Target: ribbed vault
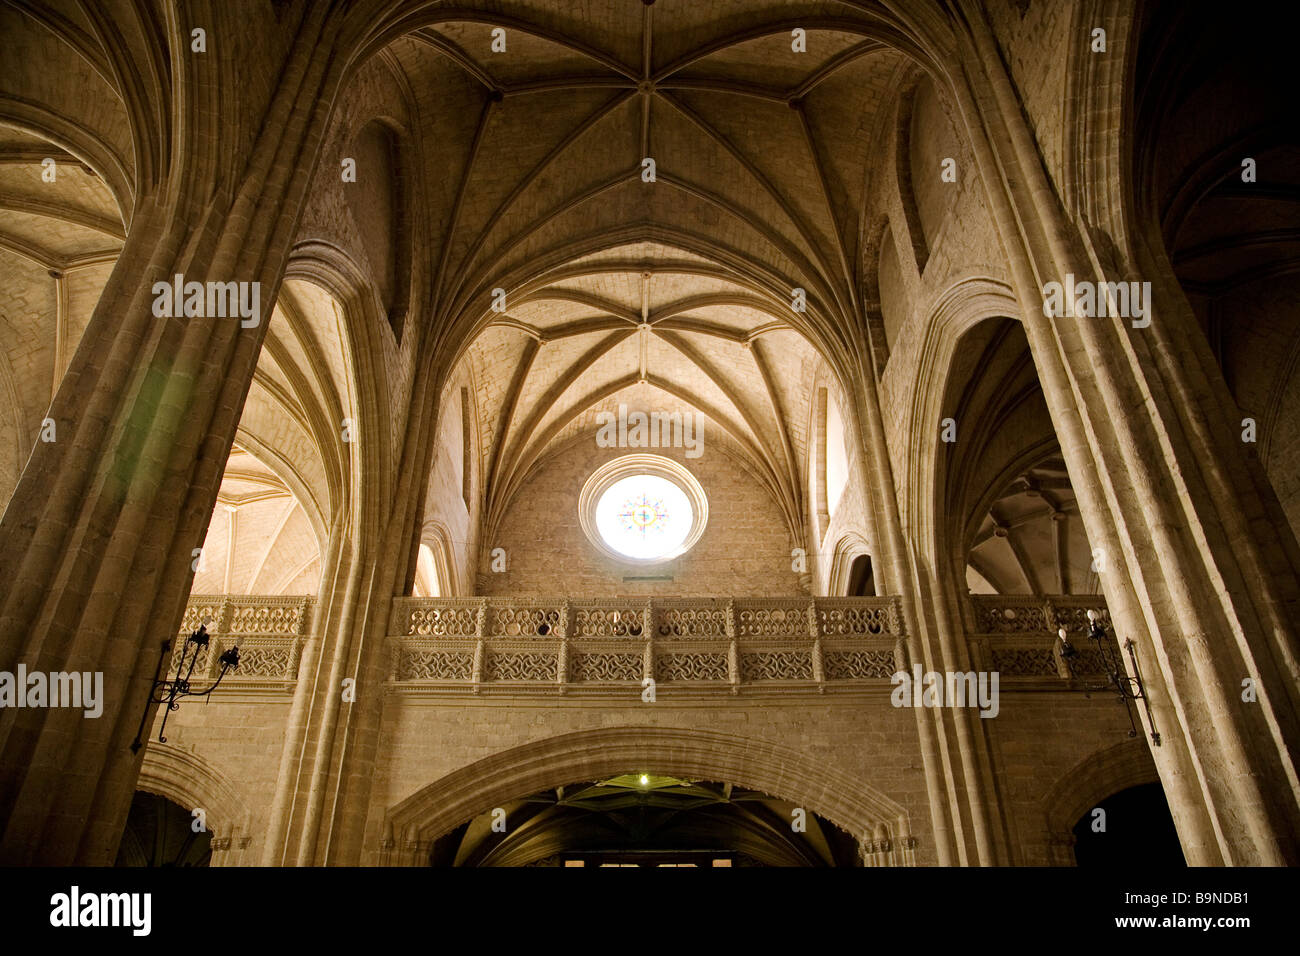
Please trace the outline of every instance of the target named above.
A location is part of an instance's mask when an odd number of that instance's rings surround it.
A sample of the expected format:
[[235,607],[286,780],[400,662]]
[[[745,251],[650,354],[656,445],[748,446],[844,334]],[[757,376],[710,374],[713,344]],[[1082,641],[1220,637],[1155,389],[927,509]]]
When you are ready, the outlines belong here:
[[939,452],[944,468],[946,530],[954,566],[975,593],[1026,594],[1097,593],[1099,582],[1088,537],[1022,327],[1010,318],[982,320],[962,337],[945,398],[944,414],[953,424],[952,441],[940,441]]
[[111,189],[87,166],[66,150],[31,132],[0,125],[0,274],[4,280],[0,289],[0,510],[6,504],[40,431],[47,408],[67,368],[125,238],[124,225]]
[[574,440],[591,439],[603,412],[617,418],[620,409],[680,413],[693,421],[691,437],[730,455],[755,476],[781,505],[793,534],[798,532],[800,516],[800,462],[805,460],[811,381],[819,356],[770,304],[737,280],[717,276],[707,262],[651,243],[638,243],[582,258],[557,274],[553,281],[520,298],[476,340],[468,356],[480,394],[488,527],[493,524],[536,466]]
[[[581,14],[538,3],[495,3],[490,11],[440,6],[416,10],[386,27],[398,35],[384,53],[412,91],[423,127],[425,175],[433,187],[427,209],[435,311],[454,358],[490,320],[493,290],[501,289],[510,313],[577,263],[615,247],[654,242],[673,249],[671,255],[743,289],[691,288],[685,273],[656,272],[656,312],[699,296],[749,294],[842,363],[860,348],[852,330],[860,326],[859,267],[871,143],[889,118],[891,95],[923,53],[897,14],[876,3],[790,3],[736,17],[712,4],[662,0],[656,3],[609,2],[589,5]],[[619,329],[614,318],[636,319],[641,303],[632,296],[609,295],[586,304],[607,312],[608,329]],[[791,309],[792,288],[803,289],[807,310]],[[622,264],[631,277],[642,271],[636,261]],[[668,289],[667,275],[678,275],[679,290]],[[718,317],[694,313],[696,323]]]
[[321,572],[321,547],[312,524],[292,490],[277,474],[237,444],[230,455],[195,577],[194,594],[316,594]]
[[858,291],[871,146],[892,120],[894,93],[924,56],[897,15],[873,3],[784,4],[736,18],[710,4],[663,1],[589,4],[580,17],[551,3],[503,3],[486,10],[433,7],[404,16],[383,56],[412,92],[419,120],[424,178],[433,186],[425,207],[436,361],[450,375],[452,361],[470,362],[475,382],[487,535],[540,462],[595,429],[600,413],[627,408],[699,415],[710,445],[734,457],[778,501],[794,539],[802,540],[810,385],[823,359],[838,373],[865,360],[867,341]]

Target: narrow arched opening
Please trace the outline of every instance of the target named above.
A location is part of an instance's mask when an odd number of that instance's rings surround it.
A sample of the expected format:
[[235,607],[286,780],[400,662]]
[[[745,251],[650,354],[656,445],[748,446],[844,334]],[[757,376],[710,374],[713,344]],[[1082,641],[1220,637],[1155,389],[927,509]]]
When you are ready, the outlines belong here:
[[876,595],[874,572],[871,557],[867,555],[857,555],[850,566],[849,576],[848,597],[870,597]]

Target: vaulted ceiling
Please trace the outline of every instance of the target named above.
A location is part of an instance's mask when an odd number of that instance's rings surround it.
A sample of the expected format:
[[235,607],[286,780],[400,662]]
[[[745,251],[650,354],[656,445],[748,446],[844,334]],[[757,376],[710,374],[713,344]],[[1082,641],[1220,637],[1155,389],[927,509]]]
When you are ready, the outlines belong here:
[[[466,342],[460,329],[474,328],[469,354],[479,402],[489,526],[541,460],[595,427],[597,413],[618,408],[694,411],[706,420],[706,442],[731,454],[772,493],[799,534],[812,385],[822,355],[862,347],[852,333],[834,342],[813,316],[837,315],[842,331],[859,322],[859,258],[873,144],[892,117],[892,95],[913,62],[884,40],[891,32],[875,4],[812,3],[719,4],[613,1],[580,5],[533,2],[494,5],[493,11],[433,10],[418,29],[390,45],[384,57],[405,80],[421,116],[438,315],[450,343]],[[505,293],[504,312],[490,307],[497,289]],[[806,296],[807,310],[793,309],[795,288]]]
[[[356,418],[354,372],[345,353],[343,319],[338,301],[318,285],[291,278],[282,285],[241,418],[239,442],[232,453],[204,547],[204,560],[196,575],[195,592],[314,592],[319,574],[319,542],[326,537],[332,511],[346,495],[351,447],[340,438],[341,422]],[[107,183],[71,154],[27,132],[0,125],[0,319],[0,507],[6,504],[39,432],[51,400],[66,371],[121,250],[126,233],[120,211]]]
[[124,241],[125,231],[114,197],[101,179],[72,155],[27,132],[0,126],[0,289],[0,505],[6,504],[35,441],[45,412],[63,375]]
[[787,520],[797,527],[800,463],[805,458],[812,382],[819,358],[808,342],[740,283],[708,275],[706,261],[678,253],[670,258],[651,244],[635,244],[578,260],[569,274],[523,298],[477,339],[471,353],[485,437],[483,471],[488,477],[489,522],[509,500],[536,466],[574,440],[590,439],[603,411],[617,416],[620,404],[631,410],[677,412],[694,417],[693,436],[705,448],[730,454],[787,507]]
[[321,570],[321,551],[314,528],[302,505],[282,478],[236,443],[227,462],[217,502],[197,566],[192,592],[198,594],[316,594]]
[[92,171],[73,156],[28,133],[10,128],[0,129],[0,210],[5,213],[0,234],[0,248],[56,272],[114,262],[126,237],[119,211],[109,191]]
[[974,593],[1025,594],[1099,594],[1100,583],[1072,484],[1061,455],[1054,454],[1017,474],[999,494],[981,518],[968,554],[967,582]]
[[1099,582],[1089,541],[1023,329],[1013,319],[988,319],[965,333],[949,384],[945,410],[955,424],[955,441],[941,443],[940,453],[946,461],[944,519],[952,558],[974,593],[1043,594],[1098,593]]
[[[465,362],[475,383],[478,448],[489,525],[546,458],[592,430],[599,412],[618,408],[694,412],[703,420],[706,444],[731,456],[774,496],[796,539],[801,539],[813,389],[826,361],[836,370],[870,360],[862,298],[867,200],[896,111],[895,100],[927,54],[915,37],[943,37],[946,14],[924,3],[888,5],[868,0],[753,0],[710,4],[689,0],[493,0],[463,5],[396,4],[375,27],[374,58],[341,100],[365,104],[359,117],[340,105],[338,123],[375,118],[366,92],[380,70],[402,140],[402,191],[415,203],[403,228],[422,281],[412,316],[440,373]],[[31,424],[67,360],[121,246],[131,199],[130,126],[120,94],[96,75],[97,57],[74,42],[81,92],[59,106],[87,129],[83,148],[100,174],[42,140],[8,128],[0,139],[0,255],[21,263],[51,302],[10,311],[49,316],[59,294],[86,299],[58,329],[32,329],[51,356],[0,442],[13,450],[0,469],[0,490],[7,492],[33,439]],[[318,533],[342,496],[348,468],[335,434],[351,410],[336,305],[308,283],[286,281],[245,411],[240,443],[287,481]],[[44,20],[34,8],[6,8],[3,21],[54,35],[70,24],[87,31],[83,12],[69,5],[66,22]],[[57,190],[40,183],[40,160],[50,154],[60,163]],[[94,277],[82,296],[78,284],[37,273]],[[338,225],[326,215],[304,221],[328,230]],[[367,242],[352,252],[364,272]]]
[[[440,301],[449,312],[497,287],[513,290],[544,271],[631,237],[692,249],[710,259],[718,272],[730,266],[786,304],[792,285],[842,314],[853,314],[854,271],[872,135],[885,94],[908,59],[879,40],[880,21],[843,3],[735,5],[666,0],[653,4],[611,0],[589,4],[508,3],[493,11],[430,10],[432,22],[392,44],[387,53],[410,87],[422,118]],[[647,182],[646,159],[654,161],[654,182]]]

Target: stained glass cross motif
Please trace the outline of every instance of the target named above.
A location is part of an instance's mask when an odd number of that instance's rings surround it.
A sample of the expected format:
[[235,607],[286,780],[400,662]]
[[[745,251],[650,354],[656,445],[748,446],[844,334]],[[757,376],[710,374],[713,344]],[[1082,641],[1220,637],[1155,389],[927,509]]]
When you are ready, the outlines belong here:
[[619,513],[627,530],[634,532],[640,532],[643,536],[652,532],[662,533],[667,523],[668,513],[662,501],[645,494],[641,494],[628,499]]
[[639,474],[620,479],[605,490],[595,508],[595,518],[598,531],[605,545],[619,554],[639,560],[654,560],[677,553],[690,532],[693,521],[693,509],[685,493],[674,483],[658,475]]

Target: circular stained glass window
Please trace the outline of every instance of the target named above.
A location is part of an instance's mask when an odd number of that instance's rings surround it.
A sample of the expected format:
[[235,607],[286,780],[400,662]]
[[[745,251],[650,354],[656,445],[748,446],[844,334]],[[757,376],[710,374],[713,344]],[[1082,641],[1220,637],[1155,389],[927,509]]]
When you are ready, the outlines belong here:
[[684,466],[670,459],[655,455],[640,454],[625,456],[606,463],[587,480],[579,498],[579,516],[582,527],[593,544],[611,558],[632,563],[649,563],[665,561],[683,553],[693,546],[702,534],[707,518],[707,501],[697,480]]
[[693,526],[693,511],[689,499],[677,485],[660,476],[649,474],[627,476],[615,482],[598,499],[595,511],[597,531],[607,545],[620,554],[640,560],[651,560],[678,552]]

